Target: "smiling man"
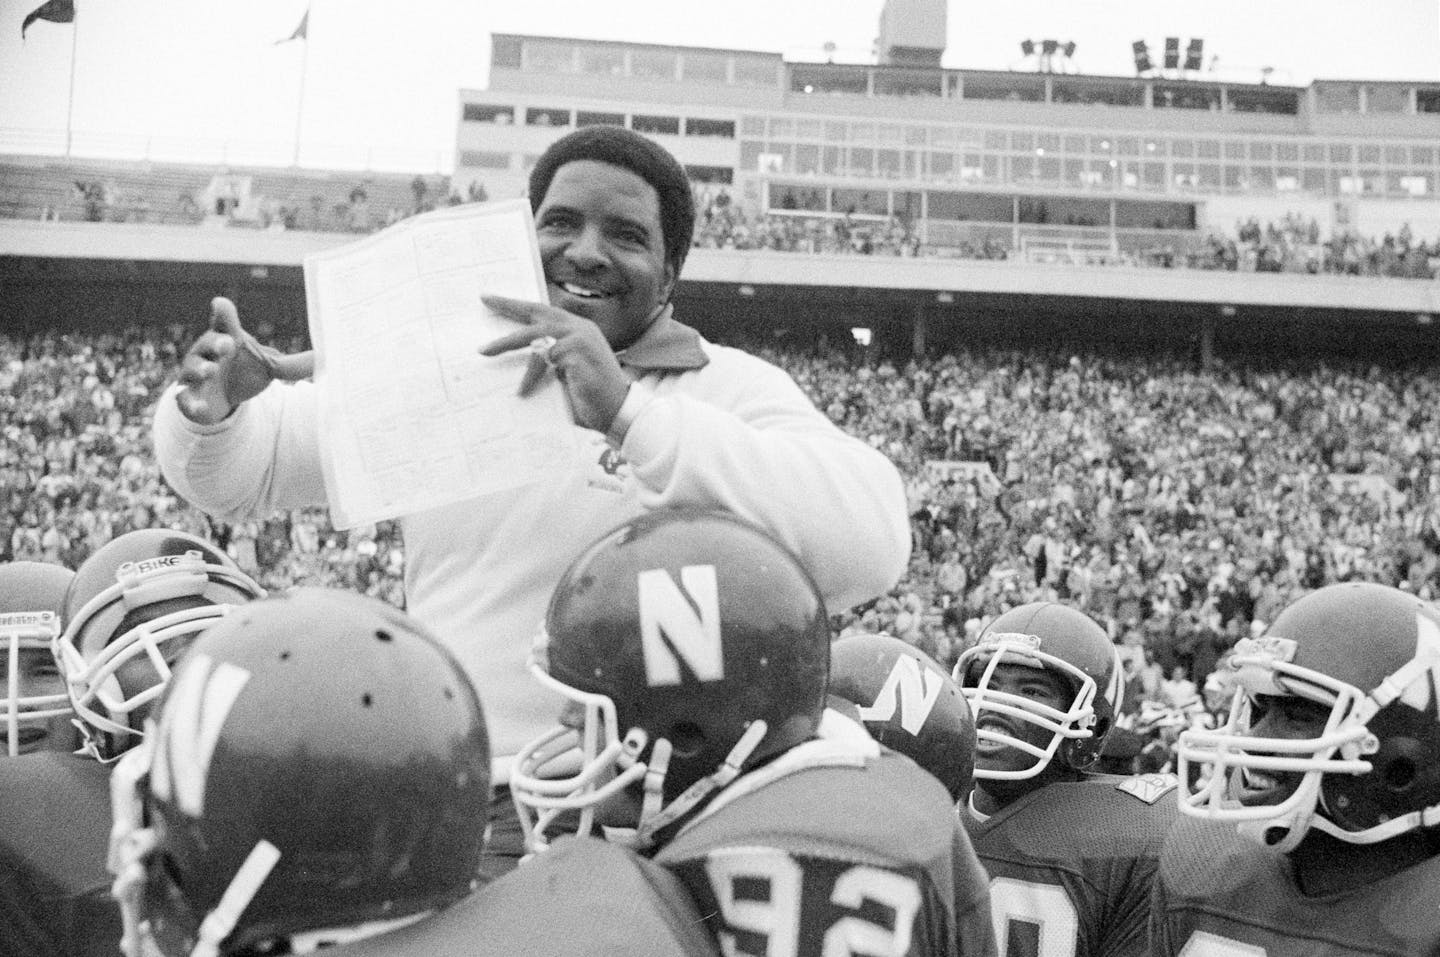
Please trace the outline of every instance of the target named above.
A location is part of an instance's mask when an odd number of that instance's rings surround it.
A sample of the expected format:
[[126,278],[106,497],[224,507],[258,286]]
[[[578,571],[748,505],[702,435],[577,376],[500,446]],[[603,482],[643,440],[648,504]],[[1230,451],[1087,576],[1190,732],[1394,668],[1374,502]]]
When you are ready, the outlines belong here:
[[[524,668],[529,646],[551,593],[569,562],[603,532],[653,509],[679,506],[724,508],[762,527],[795,553],[818,584],[829,607],[841,610],[886,592],[904,571],[911,546],[903,486],[895,466],[865,443],[837,430],[784,371],[739,350],[712,345],[676,318],[670,300],[691,243],[695,213],[684,169],[666,150],[638,134],[616,127],[587,127],[559,139],[539,158],[530,176],[529,192],[550,300],[547,305],[487,297],[487,305],[520,325],[485,348],[488,354],[538,346],[569,397],[578,445],[575,459],[546,482],[401,517],[406,553],[406,607],[456,654],[486,701],[497,787],[491,845],[496,872],[517,861],[524,843],[506,788],[510,763],[520,747],[550,726],[559,704]],[[158,403],[154,427],[157,454],[167,480],[192,504],[227,520],[326,502],[318,448],[316,393],[306,378],[314,364],[307,355],[283,356],[262,347],[242,328],[232,303],[217,299],[210,326],[186,354],[177,385]]]
[[1172,775],[1121,777],[1089,773],[1113,727],[1123,688],[1123,673],[1115,646],[1099,625],[1079,611],[1059,603],[1037,602],[1000,615],[960,657],[953,672],[974,713],[976,728],[975,787],[962,813],[977,854],[990,873],[992,916],[1000,953],[1025,957],[1064,954],[1091,957],[1146,954],[1149,898],[1163,838],[1175,816]]
[[1411,594],[1374,583],[1346,583],[1313,591],[1284,610],[1262,638],[1240,640],[1228,664],[1238,687],[1227,721],[1215,731],[1185,731],[1178,739],[1182,773],[1197,764],[1201,783],[1192,791],[1182,784],[1181,811],[1200,820],[1181,820],[1165,843],[1152,911],[1153,954],[1265,954],[1276,957],[1322,954],[1411,955],[1440,953],[1440,672],[1440,610]]

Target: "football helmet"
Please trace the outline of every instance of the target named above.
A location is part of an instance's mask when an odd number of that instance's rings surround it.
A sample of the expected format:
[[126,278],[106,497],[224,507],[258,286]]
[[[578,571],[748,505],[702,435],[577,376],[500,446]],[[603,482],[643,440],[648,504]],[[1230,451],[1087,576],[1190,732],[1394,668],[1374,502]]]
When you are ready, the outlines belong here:
[[[1179,735],[1181,810],[1193,816],[1237,822],[1242,833],[1282,853],[1295,848],[1311,827],[1351,843],[1375,843],[1417,828],[1440,825],[1440,610],[1400,589],[1371,583],[1329,585],[1302,597],[1284,610],[1261,638],[1238,641],[1230,663],[1239,684],[1226,723],[1215,731],[1192,729]],[[1296,697],[1320,704],[1326,717],[1309,738],[1257,737],[1256,696]],[[1300,776],[1297,788],[1277,803],[1246,805],[1237,799],[1247,781],[1271,781],[1276,774]],[[1186,771],[1197,764],[1201,783],[1191,790]]]
[[[1054,602],[1031,602],[998,616],[960,657],[952,674],[971,706],[980,740],[994,741],[1035,757],[1033,765],[1015,770],[995,770],[976,767],[976,779],[1021,780],[1039,775],[1055,758],[1077,772],[1090,767],[1099,759],[1123,695],[1123,669],[1116,646],[1098,624],[1077,609]],[[1062,679],[1072,696],[1066,708],[1060,710],[1029,698],[992,689],[990,684],[996,668],[1003,663],[1046,670]],[[1051,738],[1043,748],[1004,731],[1004,720],[1024,722],[1050,732]],[[987,727],[986,714],[1002,719]]]
[[0,654],[4,654],[3,669],[6,680],[0,691],[0,712],[3,716],[8,756],[43,744],[52,721],[72,713],[68,696],[62,689],[49,694],[26,693],[20,681],[23,670],[22,652],[41,653],[53,664],[54,640],[59,635],[66,591],[75,574],[68,569],[48,563],[20,561],[0,565]]
[[590,831],[598,803],[643,780],[644,799],[636,833],[622,838],[647,847],[659,830],[677,822],[745,770],[814,736],[825,704],[830,636],[825,608],[815,583],[789,551],[759,530],[725,513],[691,510],[661,510],[626,523],[592,544],[561,577],[530,659],[530,669],[541,684],[567,698],[579,728],[560,727],[530,742],[518,755],[509,782],[531,849],[542,848],[558,815],[579,809],[581,833]]
[[236,605],[265,595],[264,591],[215,546],[191,534],[162,528],[128,532],[96,550],[78,569],[65,598],[64,630],[56,644],[56,654],[84,741],[84,750],[101,760],[111,761],[137,742],[142,734],[144,713],[163,688],[173,664],[192,638]]
[[484,843],[490,790],[489,744],[477,694],[453,656],[415,621],[384,602],[333,589],[297,588],[284,595],[243,605],[207,629],[185,654],[151,718],[145,740],[119,761],[111,778],[114,819],[109,860],[123,919],[126,954],[298,953],[318,944],[338,943],[388,930],[458,899],[474,888]]
[[961,690],[944,668],[919,649],[898,638],[883,634],[861,634],[836,640],[831,647],[830,693],[856,705],[859,719],[877,742],[910,758],[943,783],[957,802],[970,790],[974,767],[976,733],[970,709]]

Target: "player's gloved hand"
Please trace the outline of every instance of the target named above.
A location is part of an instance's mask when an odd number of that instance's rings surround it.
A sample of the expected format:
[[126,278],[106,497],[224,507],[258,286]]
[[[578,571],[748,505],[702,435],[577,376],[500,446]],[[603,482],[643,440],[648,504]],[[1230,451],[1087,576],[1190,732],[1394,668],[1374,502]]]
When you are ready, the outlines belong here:
[[502,317],[521,323],[521,328],[495,339],[480,350],[483,355],[492,356],[528,346],[549,336],[555,341],[533,360],[521,384],[520,396],[531,394],[542,383],[547,367],[553,370],[567,392],[574,422],[578,425],[604,433],[608,431],[624,401],[631,382],[598,326],[588,320],[553,306],[498,296],[483,296],[482,300],[487,307]]
[[314,352],[310,350],[292,355],[284,355],[272,347],[264,346],[241,327],[235,305],[227,298],[217,297],[212,302],[212,312],[208,330],[197,339],[185,356],[178,379],[181,387],[177,399],[180,410],[189,420],[202,424],[215,424],[227,418],[237,406],[260,392],[273,380],[295,381],[311,377],[314,371]]

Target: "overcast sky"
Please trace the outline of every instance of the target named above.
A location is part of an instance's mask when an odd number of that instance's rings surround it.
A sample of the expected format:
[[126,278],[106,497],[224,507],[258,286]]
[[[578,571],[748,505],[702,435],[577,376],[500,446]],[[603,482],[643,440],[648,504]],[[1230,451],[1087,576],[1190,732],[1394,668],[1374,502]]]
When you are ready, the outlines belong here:
[[[6,149],[43,130],[59,143],[66,125],[73,39],[77,48],[72,126],[89,150],[171,156],[189,151],[206,160],[221,141],[272,143],[281,156],[293,149],[304,65],[304,107],[300,125],[303,166],[351,165],[365,151],[379,167],[450,169],[458,89],[486,86],[491,31],[773,51],[795,59],[822,59],[825,43],[834,43],[838,60],[868,62],[882,0],[628,0],[601,4],[590,0],[118,0],[76,0],[77,24],[34,23],[21,44],[20,21],[42,0],[0,0],[0,136]],[[1202,37],[1226,75],[1254,77],[1270,66],[1272,82],[1304,85],[1314,78],[1440,79],[1440,2],[1430,0],[950,0],[945,66],[991,69],[1021,68],[1019,40],[1051,38],[1078,43],[1074,63],[1082,72],[1133,75],[1130,43],[1144,38],[1157,58],[1165,36]],[[309,41],[275,44],[293,31],[308,7],[311,11]]]

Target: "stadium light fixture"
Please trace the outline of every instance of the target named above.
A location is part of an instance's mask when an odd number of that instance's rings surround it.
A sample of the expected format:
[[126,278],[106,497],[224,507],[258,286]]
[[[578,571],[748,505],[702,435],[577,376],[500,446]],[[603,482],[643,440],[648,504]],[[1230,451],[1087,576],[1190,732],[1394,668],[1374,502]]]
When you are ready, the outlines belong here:
[[947,291],[943,291],[936,294],[936,302],[943,304],[953,304],[955,300],[954,295]]
[[1225,318],[1234,318],[1237,313],[1237,309],[1233,305],[1225,304],[1220,307],[1220,315]]
[[1188,71],[1199,71],[1202,67],[1204,41],[1200,38],[1191,38],[1187,44],[1184,69]]
[[1028,38],[1020,41],[1022,56],[1027,57],[1034,55],[1035,51],[1035,45],[1033,41]]
[[1434,320],[1433,315],[1427,312],[1417,313],[1415,320],[1416,324],[1422,326],[1428,326],[1432,324]]
[[1136,40],[1132,44],[1134,63],[1137,74],[1144,74],[1151,71],[1154,67],[1149,55],[1147,42],[1143,40]]
[[738,294],[743,297],[754,297],[756,293],[755,287],[748,284],[741,284],[737,290]]

